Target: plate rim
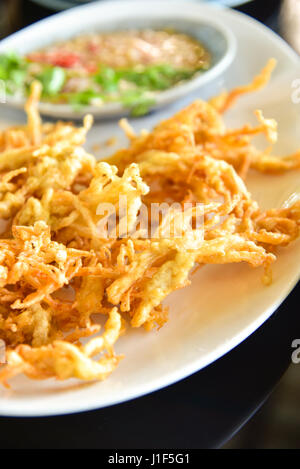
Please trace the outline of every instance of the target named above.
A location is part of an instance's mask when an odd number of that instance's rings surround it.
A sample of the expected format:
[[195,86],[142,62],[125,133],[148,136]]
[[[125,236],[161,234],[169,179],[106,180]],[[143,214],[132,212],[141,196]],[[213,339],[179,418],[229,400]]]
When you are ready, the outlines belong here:
[[[223,343],[209,354],[209,360],[206,355],[205,365],[201,365],[201,359],[195,360],[178,369],[173,372],[146,383],[138,387],[137,391],[128,392],[119,398],[112,401],[108,399],[104,401],[102,397],[98,400],[96,395],[92,402],[88,403],[84,401],[78,402],[73,406],[71,401],[59,402],[55,402],[55,410],[50,405],[42,411],[38,408],[29,408],[25,406],[28,401],[20,400],[20,402],[12,401],[6,398],[0,398],[0,416],[38,417],[62,415],[77,413],[94,410],[117,405],[159,390],[175,383],[205,368],[235,348],[258,329],[265,321],[269,319],[272,315],[285,300],[300,279],[300,273],[288,282],[287,282],[280,297],[267,308],[263,312],[261,315],[240,331],[224,345]],[[283,52],[287,56],[298,66],[300,63],[300,59],[285,41],[261,23],[239,12],[231,11],[228,14],[238,16],[245,24],[249,21],[254,24],[268,35],[272,36],[274,41]],[[51,400],[51,396],[45,398],[45,407],[47,401]],[[206,4],[205,8],[210,8]],[[220,354],[220,347],[222,350]]]

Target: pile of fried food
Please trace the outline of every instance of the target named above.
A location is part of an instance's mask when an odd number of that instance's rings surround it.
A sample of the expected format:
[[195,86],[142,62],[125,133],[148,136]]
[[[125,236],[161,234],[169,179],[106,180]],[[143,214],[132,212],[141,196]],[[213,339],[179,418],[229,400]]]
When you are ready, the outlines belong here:
[[[299,236],[300,202],[287,207],[263,211],[252,198],[244,182],[250,169],[267,173],[282,172],[300,167],[300,152],[283,158],[271,156],[270,149],[277,138],[277,126],[274,120],[265,118],[260,110],[255,112],[258,122],[256,127],[246,125],[234,131],[225,127],[222,115],[241,95],[261,88],[268,82],[275,64],[272,59],[253,82],[206,102],[198,100],[169,119],[159,124],[152,132],[143,131],[137,136],[126,121],[122,122],[130,141],[129,147],[118,151],[106,162],[99,162],[82,147],[93,120],[88,115],[80,129],[69,123],[42,123],[37,110],[41,90],[38,83],[34,83],[26,107],[28,125],[10,128],[0,133],[0,216],[4,223],[0,243],[0,337],[7,345],[7,364],[0,367],[0,381],[6,386],[9,378],[22,373],[33,379],[55,378],[60,379],[102,380],[115,369],[121,358],[114,353],[114,344],[129,324],[133,327],[159,328],[166,322],[168,313],[162,302],[171,292],[188,284],[190,271],[203,265],[245,262],[254,267],[264,266],[264,282],[271,282],[270,265],[276,260],[275,249],[279,246],[286,246]],[[127,195],[127,222],[131,228],[136,224],[142,202],[147,206],[154,202],[203,203],[203,224],[201,236],[188,230],[182,237],[100,237],[96,226],[103,215],[96,211],[100,203],[118,204],[120,195]],[[266,151],[258,150],[251,141],[257,134],[265,134],[268,143]],[[101,315],[107,319],[101,336],[99,321]]]

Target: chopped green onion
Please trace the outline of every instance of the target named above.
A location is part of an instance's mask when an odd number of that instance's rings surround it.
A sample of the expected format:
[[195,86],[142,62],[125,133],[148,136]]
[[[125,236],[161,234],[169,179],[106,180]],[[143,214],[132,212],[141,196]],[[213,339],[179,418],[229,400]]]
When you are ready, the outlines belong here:
[[147,114],[151,108],[155,103],[155,99],[146,95],[145,93],[139,90],[134,91],[130,91],[124,92],[121,96],[121,102],[124,107],[130,108],[132,117],[138,117]]
[[53,102],[68,102],[77,110],[92,103],[94,99],[99,99],[103,102],[120,102],[125,107],[130,109],[133,116],[140,116],[146,114],[155,103],[155,101],[149,92],[162,91],[170,88],[181,81],[189,79],[200,70],[177,69],[168,64],[150,65],[146,66],[140,65],[129,68],[114,68],[101,64],[97,73],[89,75],[90,87],[82,91],[66,93],[62,92],[65,83],[76,73],[57,66],[53,66],[46,64],[41,64],[37,67],[32,67],[32,63],[14,53],[0,54],[0,79],[5,81],[7,93],[13,94],[20,91],[28,95],[30,82],[34,79],[38,79],[43,84],[43,97]]
[[11,81],[18,87],[18,86],[22,86],[25,80],[26,76],[26,70],[16,69],[15,69],[11,71],[10,76]]
[[0,79],[5,80],[7,80],[9,76],[8,70],[7,69],[4,65],[0,63]]
[[195,74],[196,70],[186,70],[176,69],[169,65],[161,64],[159,65],[155,65],[130,69],[121,69],[117,70],[117,74],[118,78],[135,84],[138,88],[142,88],[145,90],[165,90],[182,80],[190,78]]
[[117,91],[118,87],[118,85],[119,77],[115,69],[105,66],[101,66],[99,71],[97,75],[93,76],[96,83],[100,84],[103,90],[109,93],[116,91]]
[[63,68],[59,67],[48,67],[36,78],[42,83],[43,87],[43,94],[46,96],[54,96],[60,92],[65,82],[66,74]]
[[6,88],[7,92],[13,94],[17,88],[21,88],[24,84],[26,77],[27,65],[26,61],[13,52],[8,53],[0,55],[0,79],[6,81]]
[[155,104],[155,100],[153,99],[144,99],[146,100],[141,100],[140,102],[135,104],[131,109],[130,114],[133,117],[140,117],[145,115],[148,114],[151,109],[151,107]]
[[70,93],[67,98],[69,103],[70,103],[76,111],[80,110],[85,106],[90,104],[92,99],[99,98],[103,99],[103,95],[91,89],[88,89],[83,91],[75,93]]

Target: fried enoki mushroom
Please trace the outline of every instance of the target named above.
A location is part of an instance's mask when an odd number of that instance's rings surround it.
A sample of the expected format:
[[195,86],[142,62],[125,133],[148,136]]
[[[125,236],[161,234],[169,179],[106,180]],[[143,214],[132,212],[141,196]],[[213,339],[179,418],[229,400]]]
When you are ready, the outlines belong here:
[[92,170],[96,160],[80,146],[85,142],[86,135],[92,124],[92,116],[86,116],[83,127],[77,129],[73,124],[60,122],[43,124],[38,113],[38,104],[41,92],[41,83],[36,81],[32,83],[30,96],[25,108],[28,116],[28,121],[26,125],[12,128],[0,132],[0,218],[8,219],[14,216],[30,196],[44,192],[49,187],[55,190],[60,188],[67,189],[83,178],[89,180],[90,176],[87,176]]
[[[249,192],[245,183],[249,168],[268,173],[297,169],[300,165],[300,152],[282,159],[270,155],[270,146],[277,141],[277,124],[273,119],[265,118],[260,110],[255,111],[258,124],[253,127],[247,124],[237,130],[227,129],[222,114],[242,95],[259,89],[267,83],[275,64],[272,59],[253,82],[206,102],[198,100],[149,132],[143,131],[138,137],[125,119],[121,123],[130,140],[129,148],[119,151],[106,162],[98,162],[81,147],[92,122],[90,117],[85,118],[83,127],[77,128],[68,123],[44,124],[40,119],[37,106],[41,90],[35,82],[26,106],[28,125],[6,129],[0,135],[0,217],[7,221],[0,240],[0,337],[7,345],[7,365],[0,369],[0,382],[7,384],[7,380],[21,373],[33,379],[55,378],[60,379],[103,380],[115,369],[121,357],[115,355],[113,347],[129,322],[132,327],[159,328],[168,320],[168,312],[163,302],[170,293],[189,284],[192,269],[208,264],[246,263],[253,267],[263,267],[265,284],[271,281],[270,265],[276,260],[278,247],[287,246],[299,236],[300,214],[300,200],[296,199],[283,207],[267,210],[261,209]],[[268,141],[267,151],[261,151],[254,146],[252,138],[262,133]],[[99,335],[101,317],[106,319],[104,333]]]
[[[45,379],[53,377],[62,380],[73,378],[77,378],[83,380],[104,380],[116,367],[121,358],[116,356],[113,351],[113,346],[120,334],[121,328],[121,318],[115,307],[110,311],[103,335],[92,339],[85,345],[76,345],[63,340],[54,340],[51,344],[39,346],[19,345],[13,350],[8,350],[7,355],[7,359],[8,365],[2,370],[0,370],[0,382],[6,383],[8,379],[20,373],[24,373],[27,376],[33,379]],[[92,359],[100,354],[102,354],[100,359]]]
[[[83,259],[92,256],[92,253],[77,250],[65,247],[64,245],[51,240],[50,234],[50,230],[43,221],[35,223],[32,227],[22,227],[14,226],[12,230],[13,235],[13,239],[9,240],[0,240],[0,301],[3,303],[9,302],[11,309],[21,309],[30,307],[44,300],[48,295],[68,284],[81,268]],[[10,286],[9,293],[5,288],[6,284]],[[12,302],[11,301],[16,294],[16,300]],[[22,297],[19,296],[22,289]]]
[[67,142],[71,145],[82,145],[85,141],[87,132],[92,126],[93,120],[91,115],[87,115],[84,120],[84,126],[78,129],[71,123],[59,121],[55,123],[43,123],[38,112],[38,106],[42,90],[40,81],[34,81],[31,85],[31,92],[25,107],[28,119],[27,124],[13,127],[0,131],[0,151],[4,153],[1,157],[1,161],[5,160],[9,161],[8,155],[11,154],[13,159],[21,156],[25,149],[32,152],[34,148],[38,148],[42,144],[47,144],[52,145],[60,141]]
[[[235,130],[227,129],[224,122],[222,113],[232,106],[237,99],[244,94],[255,91],[266,85],[269,80],[276,61],[272,58],[267,65],[251,84],[237,88],[229,93],[224,93],[208,102],[198,100],[168,119],[158,124],[152,132],[142,131],[141,135],[137,136],[130,127],[123,122],[121,124],[130,140],[129,148],[119,150],[113,157],[108,160],[111,164],[117,165],[121,173],[127,165],[133,162],[138,162],[142,154],[150,150],[173,152],[189,161],[190,165],[200,156],[207,155],[216,159],[224,160],[232,165],[244,180],[250,168],[267,173],[282,172],[300,167],[300,151],[282,158],[270,155],[270,146],[277,141],[277,123],[272,119],[265,119],[261,111],[256,109],[255,114],[258,120],[258,126],[254,127],[247,125]],[[269,145],[265,151],[258,150],[251,142],[252,138],[259,134],[265,134]]]

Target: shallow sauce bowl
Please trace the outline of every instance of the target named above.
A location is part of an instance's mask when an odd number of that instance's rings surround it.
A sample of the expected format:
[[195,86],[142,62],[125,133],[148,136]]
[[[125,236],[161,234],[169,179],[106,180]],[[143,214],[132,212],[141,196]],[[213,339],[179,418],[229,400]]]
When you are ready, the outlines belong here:
[[[55,43],[66,40],[87,33],[98,33],[118,30],[145,29],[157,29],[172,28],[177,31],[185,33],[199,40],[210,53],[212,58],[211,67],[207,70],[197,74],[192,78],[165,91],[158,92],[155,97],[155,103],[152,108],[160,108],[200,88],[221,75],[231,65],[236,53],[236,39],[231,30],[213,18],[213,14],[199,11],[195,16],[195,11],[190,11],[188,3],[180,7],[174,3],[171,8],[162,8],[161,2],[146,2],[125,1],[121,2],[98,2],[75,8],[54,15],[30,26],[8,37],[0,43],[0,53],[14,51],[22,56]],[[88,113],[92,113],[96,117],[111,117],[124,115],[130,113],[119,103],[105,103],[99,106],[93,105],[84,106],[81,110],[74,110],[70,104],[57,104],[40,102],[40,110],[42,114],[58,118],[77,119]],[[24,99],[11,96],[6,96],[6,104],[19,108],[24,108]]]

